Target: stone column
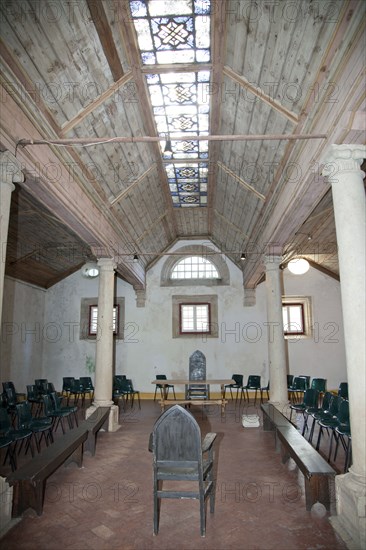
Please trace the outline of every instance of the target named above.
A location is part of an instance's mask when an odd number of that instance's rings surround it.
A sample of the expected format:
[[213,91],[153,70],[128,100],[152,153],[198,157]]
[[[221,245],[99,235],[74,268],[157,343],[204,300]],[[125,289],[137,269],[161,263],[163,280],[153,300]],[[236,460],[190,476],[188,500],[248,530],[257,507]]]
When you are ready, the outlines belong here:
[[6,151],[4,152],[0,152],[0,247],[1,245],[0,252],[1,256],[0,261],[0,332],[1,334],[2,309],[4,282],[6,258],[7,242],[8,231],[10,211],[11,194],[15,187],[12,182],[21,182],[25,180],[20,168],[19,162],[10,152]]
[[87,412],[87,417],[91,415],[97,407],[110,406],[111,410],[108,426],[108,431],[115,431],[119,428],[118,419],[118,407],[114,405],[112,400],[113,380],[113,317],[114,295],[114,271],[117,266],[113,258],[101,258],[98,262],[99,270],[98,315],[98,322],[96,344],[95,390],[93,403]]
[[287,382],[286,375],[287,371],[285,345],[283,329],[282,312],[281,272],[279,268],[282,261],[282,256],[272,255],[265,256],[266,278],[267,312],[267,323],[269,362],[270,402],[276,405],[281,410],[286,409],[288,402]]
[[361,145],[332,145],[325,159],[323,175],[327,176],[332,186],[333,203],[337,238],[344,331],[350,410],[350,418],[352,438],[352,465],[348,473],[336,477],[337,505],[338,516],[332,519],[332,523],[342,536],[346,532],[357,548],[365,548],[366,544],[366,422],[366,407],[365,390],[366,386],[365,369],[365,320],[366,316],[365,305],[366,300],[365,289],[366,241],[365,192],[363,182],[365,175],[359,168],[366,156],[366,147]]

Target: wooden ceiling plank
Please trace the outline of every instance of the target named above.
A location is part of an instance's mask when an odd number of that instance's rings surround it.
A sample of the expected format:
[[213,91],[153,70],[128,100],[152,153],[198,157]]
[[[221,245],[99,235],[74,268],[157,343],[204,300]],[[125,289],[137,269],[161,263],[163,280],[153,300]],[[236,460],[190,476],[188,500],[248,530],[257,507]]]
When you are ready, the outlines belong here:
[[124,73],[113,38],[110,26],[107,19],[103,4],[101,1],[97,2],[94,0],[87,0],[87,3],[91,16],[93,22],[97,32],[105,55],[113,77],[114,81],[118,81],[124,74]]

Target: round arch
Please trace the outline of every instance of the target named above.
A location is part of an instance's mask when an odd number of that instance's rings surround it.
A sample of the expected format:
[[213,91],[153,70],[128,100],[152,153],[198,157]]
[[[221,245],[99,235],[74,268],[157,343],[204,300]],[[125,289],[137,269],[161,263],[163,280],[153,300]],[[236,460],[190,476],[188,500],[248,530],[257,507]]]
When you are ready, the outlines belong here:
[[[212,254],[213,249],[204,245],[187,245],[181,247],[175,251],[175,254],[168,257],[164,263],[161,272],[161,286],[215,286],[230,285],[230,273],[226,262],[220,253]],[[219,277],[218,279],[171,279],[170,275],[174,266],[180,261],[188,256],[200,256],[210,260],[218,271]]]

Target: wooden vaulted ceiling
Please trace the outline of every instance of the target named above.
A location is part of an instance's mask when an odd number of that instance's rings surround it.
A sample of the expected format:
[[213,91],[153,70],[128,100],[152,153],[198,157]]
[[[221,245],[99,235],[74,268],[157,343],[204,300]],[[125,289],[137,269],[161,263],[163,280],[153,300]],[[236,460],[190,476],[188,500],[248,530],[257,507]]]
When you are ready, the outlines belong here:
[[[210,136],[267,136],[272,139],[224,139],[209,141],[207,207],[173,207],[159,142],[138,139],[158,136],[145,77],[148,72],[192,71],[192,65],[147,66],[142,63],[128,0],[80,0],[71,3],[42,0],[16,0],[1,2],[1,148],[16,155],[26,179],[13,191],[8,243],[6,274],[47,288],[79,268],[87,260],[104,255],[117,257],[118,273],[137,289],[144,289],[146,270],[179,239],[203,238],[211,241],[243,271],[244,285],[253,289],[263,277],[263,254],[271,243],[283,252],[284,262],[295,256],[306,256],[314,266],[337,278],[339,272],[332,201],[329,183],[321,176],[322,158],[331,143],[365,143],[360,115],[365,109],[364,83],[365,4],[361,1],[310,2],[258,4],[232,0],[211,3],[211,61],[201,65],[212,74],[207,96],[210,103]],[[47,140],[72,139],[74,144],[24,145],[24,140]],[[126,137],[129,141],[83,145],[74,143],[78,139],[101,140]],[[317,139],[273,139],[279,135],[303,135],[323,135]],[[241,251],[247,251],[248,262],[240,262]],[[132,262],[133,254],[139,255],[139,263]]]

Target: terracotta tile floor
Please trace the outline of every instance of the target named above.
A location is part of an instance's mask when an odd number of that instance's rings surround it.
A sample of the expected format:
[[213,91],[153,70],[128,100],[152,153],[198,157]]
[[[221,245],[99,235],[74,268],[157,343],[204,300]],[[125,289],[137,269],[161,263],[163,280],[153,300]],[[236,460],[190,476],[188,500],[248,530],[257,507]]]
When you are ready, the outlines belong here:
[[[70,550],[103,549],[141,550],[155,548],[170,550],[208,549],[213,550],[270,549],[293,550],[346,549],[345,545],[333,530],[328,520],[329,514],[322,508],[307,512],[305,508],[302,477],[292,460],[284,466],[275,450],[273,433],[264,432],[261,428],[243,428],[240,414],[260,413],[259,405],[236,410],[232,402],[228,405],[225,419],[212,407],[192,407],[192,411],[200,425],[203,434],[209,431],[217,431],[216,450],[216,507],[213,516],[207,511],[207,531],[205,539],[200,536],[198,502],[190,500],[164,500],[161,507],[160,531],[156,537],[152,533],[152,456],[148,449],[149,434],[160,410],[158,403],[143,400],[141,411],[137,408],[120,413],[121,428],[115,433],[99,433],[95,458],[85,453],[83,468],[79,470],[75,465],[59,469],[48,479],[43,516],[39,517],[31,510],[0,540],[4,549]],[[339,450],[340,465],[343,460],[343,450]]]

